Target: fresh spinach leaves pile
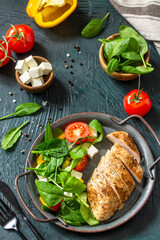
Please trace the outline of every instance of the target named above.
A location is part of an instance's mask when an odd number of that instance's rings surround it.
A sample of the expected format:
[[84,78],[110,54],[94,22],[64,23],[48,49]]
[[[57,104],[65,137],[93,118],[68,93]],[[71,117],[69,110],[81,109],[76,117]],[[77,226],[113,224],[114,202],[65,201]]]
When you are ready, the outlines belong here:
[[145,55],[148,51],[148,47],[147,43],[144,38],[140,35],[133,29],[130,27],[123,25],[121,25],[119,30],[120,36],[113,40],[100,39],[100,41],[104,42],[104,56],[107,60],[108,64],[107,67],[107,71],[110,75],[111,74],[116,71],[119,72],[138,74],[144,74],[152,72],[155,68],[152,68],[150,64],[145,62]]
[[[46,204],[42,208],[47,211],[51,211],[50,206],[54,206],[60,202],[62,203],[61,209],[58,213],[58,216],[66,222],[66,223],[77,226],[81,226],[83,223],[87,223],[92,226],[99,224],[99,222],[94,217],[91,209],[87,202],[86,192],[85,191],[87,186],[75,177],[71,175],[71,170],[83,159],[87,152],[80,144],[74,148],[72,148],[73,144],[70,147],[65,139],[55,138],[53,137],[53,133],[50,125],[48,121],[46,128],[44,141],[35,147],[37,151],[31,151],[37,155],[42,154],[42,159],[46,161],[42,163],[36,168],[25,168],[36,171],[37,175],[45,177],[47,180],[47,182],[36,180],[35,181],[38,191],[40,195]],[[103,138],[103,129],[100,123],[95,118],[90,122],[89,126],[95,129],[100,134],[95,142],[100,142]],[[63,169],[62,170],[62,165],[69,156],[72,160],[70,165]],[[81,142],[81,139],[76,140]]]

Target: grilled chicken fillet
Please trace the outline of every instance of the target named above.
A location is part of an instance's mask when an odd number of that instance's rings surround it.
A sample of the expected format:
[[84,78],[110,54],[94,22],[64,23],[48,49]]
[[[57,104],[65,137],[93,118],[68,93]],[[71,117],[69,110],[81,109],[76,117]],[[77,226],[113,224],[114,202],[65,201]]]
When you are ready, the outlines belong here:
[[126,132],[120,131],[115,131],[117,132],[113,132],[107,135],[107,137],[110,141],[114,143],[118,143],[130,153],[133,157],[134,158],[136,159],[139,164],[140,160],[140,154],[138,149],[131,136]]
[[117,157],[119,157],[121,161],[122,161],[133,177],[138,183],[141,183],[142,182],[143,174],[144,172],[142,168],[132,156],[122,147],[121,146],[120,144],[116,143],[115,143],[111,149],[112,150],[110,151],[115,153]]

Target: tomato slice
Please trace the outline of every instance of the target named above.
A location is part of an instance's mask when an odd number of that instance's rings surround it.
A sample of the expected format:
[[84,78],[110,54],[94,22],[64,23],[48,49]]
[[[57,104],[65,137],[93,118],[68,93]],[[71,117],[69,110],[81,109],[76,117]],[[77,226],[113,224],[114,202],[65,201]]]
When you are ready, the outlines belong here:
[[85,138],[81,141],[83,142],[87,140],[88,139],[84,139],[88,136],[89,136],[90,132],[90,128],[89,127],[86,123],[82,122],[75,122],[70,124],[66,127],[65,132],[65,136],[68,141],[72,143],[76,141],[79,138]]
[[87,165],[88,160],[87,155],[75,166],[74,170],[79,171],[83,171]]
[[62,203],[60,202],[54,206],[50,206],[50,207],[53,211],[58,212],[61,208]]

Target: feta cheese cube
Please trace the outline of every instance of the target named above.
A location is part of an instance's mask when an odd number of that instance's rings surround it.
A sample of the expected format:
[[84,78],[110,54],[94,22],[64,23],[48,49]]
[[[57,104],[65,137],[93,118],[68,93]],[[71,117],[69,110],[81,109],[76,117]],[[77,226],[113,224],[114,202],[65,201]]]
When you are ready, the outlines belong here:
[[91,159],[98,153],[98,149],[96,148],[92,145],[87,151],[87,154],[90,159]]
[[52,71],[52,67],[51,63],[46,62],[42,62],[39,66],[43,71],[43,75],[47,75]]
[[36,87],[40,86],[44,84],[44,80],[43,77],[38,77],[40,78],[35,78],[31,79],[31,81],[32,87]]
[[66,196],[72,197],[73,195],[73,193],[66,192],[63,193],[65,197]]
[[48,178],[40,178],[39,181],[44,182],[48,182],[47,179]]
[[25,84],[29,84],[30,83],[32,78],[31,77],[28,72],[29,71],[26,71],[19,77],[22,83]]
[[73,176],[79,179],[81,179],[83,174],[80,172],[73,169],[71,172],[71,176]]
[[29,69],[29,73],[32,78],[37,78],[43,75],[43,71],[39,66],[37,67],[33,67]]
[[29,57],[25,58],[25,62],[26,62],[29,68],[36,67],[38,66],[38,64],[34,58],[33,58],[31,54]]
[[15,68],[19,74],[23,74],[24,72],[28,70],[28,67],[25,61],[23,60],[18,60],[16,64]]

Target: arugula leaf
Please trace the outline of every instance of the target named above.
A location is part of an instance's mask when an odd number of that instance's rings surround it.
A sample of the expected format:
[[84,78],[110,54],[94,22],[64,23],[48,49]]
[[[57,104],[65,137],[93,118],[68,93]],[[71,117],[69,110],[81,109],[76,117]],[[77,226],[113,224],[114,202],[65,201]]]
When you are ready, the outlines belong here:
[[95,141],[93,144],[97,143],[98,142],[102,141],[103,137],[103,127],[102,126],[97,119],[93,119],[89,124],[89,128],[90,127],[94,129],[98,132],[99,132],[100,135],[99,136]]
[[73,223],[76,223],[77,226],[77,223],[80,223],[78,224],[79,226],[82,225],[80,224],[85,222],[80,212],[80,203],[77,201],[73,199],[66,199],[62,204],[60,212],[58,216],[59,216],[64,219],[65,222],[70,221],[72,224],[73,226]]
[[48,120],[45,131],[45,141],[44,139],[45,142],[49,140],[52,140],[53,138],[52,130],[50,124]]
[[36,178],[35,183],[36,185],[39,193],[42,198],[47,205],[49,206],[53,206],[59,203],[64,197],[63,193],[64,191],[60,188],[48,182],[38,181]]
[[86,206],[86,205],[81,202],[80,205],[81,205],[80,208],[80,212],[83,218],[90,226],[94,226],[99,224],[100,223],[93,215],[91,208]]
[[12,147],[18,140],[22,133],[21,131],[21,127],[22,128],[30,121],[27,121],[19,127],[17,127],[19,128],[15,127],[8,131],[8,132],[4,137],[2,140],[1,145],[1,147],[5,150],[6,150]]
[[89,22],[83,30],[82,29],[81,35],[86,38],[90,38],[94,37],[99,34],[99,33],[101,30],[103,26],[104,21],[109,15],[109,13],[107,13],[107,15],[102,19],[94,19]]
[[48,157],[57,157],[57,158],[65,156],[68,154],[68,146],[65,140],[63,139],[55,139],[54,137],[54,139],[46,141],[41,143],[35,147],[38,151],[32,151],[32,153],[41,154],[43,154]]
[[69,154],[70,154],[70,156],[73,160],[72,159],[71,165],[70,165],[62,170],[65,171],[69,172],[82,160],[87,153],[87,151],[80,146],[77,146],[77,147],[71,150]]
[[86,185],[84,184],[75,177],[73,176],[69,178],[68,178],[65,184],[63,189],[68,192],[73,193],[81,194],[86,188]]
[[1,118],[0,119],[1,120],[9,117],[14,115],[18,117],[26,116],[31,114],[37,111],[42,107],[36,103],[23,103],[16,107],[14,113],[8,115]]

